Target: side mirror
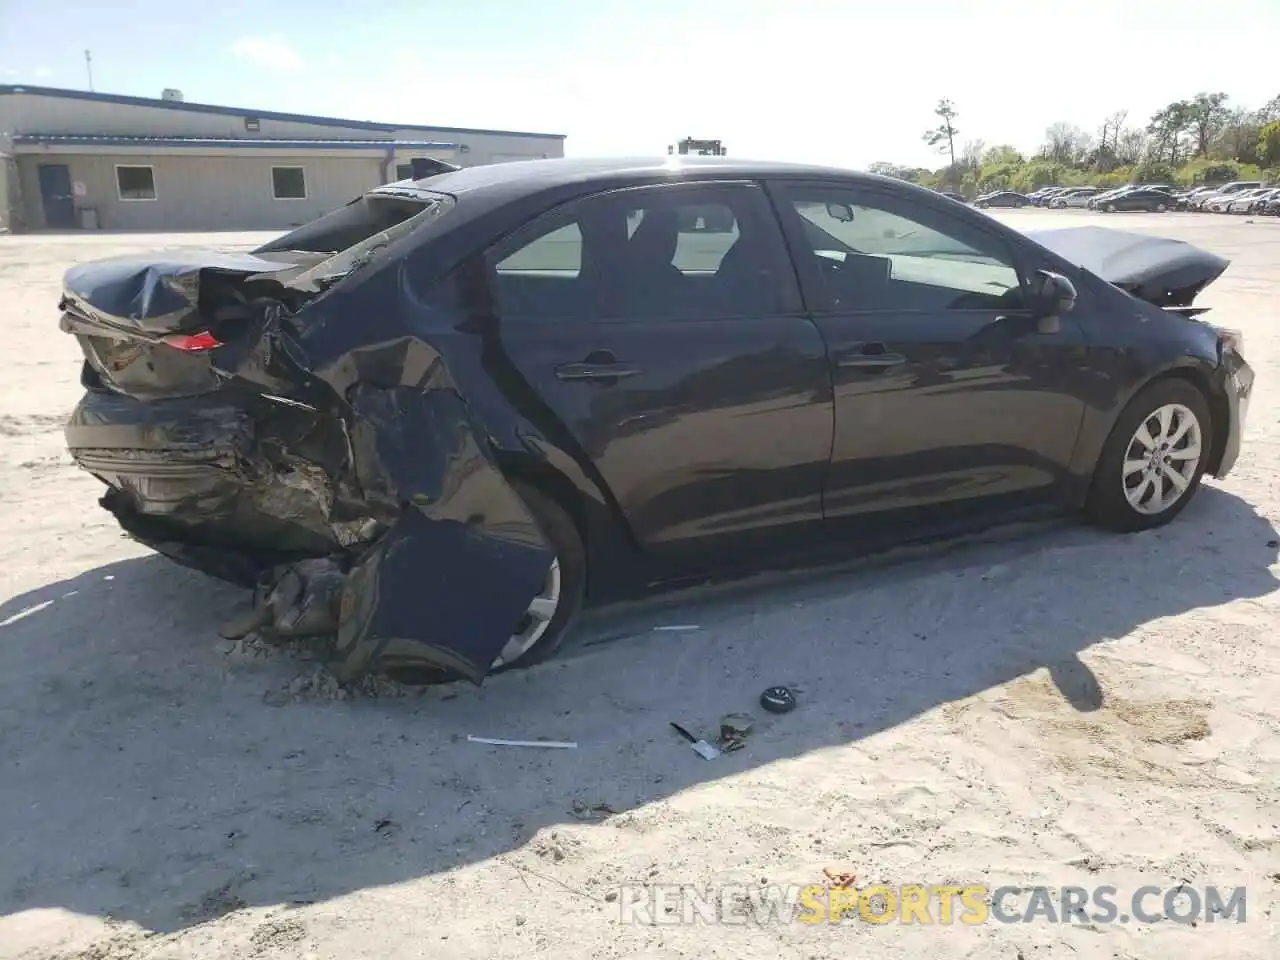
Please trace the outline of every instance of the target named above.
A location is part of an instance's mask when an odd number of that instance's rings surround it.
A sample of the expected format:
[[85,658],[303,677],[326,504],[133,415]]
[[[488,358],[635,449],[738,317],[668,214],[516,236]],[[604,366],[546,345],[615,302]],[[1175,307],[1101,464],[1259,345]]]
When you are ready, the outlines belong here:
[[852,206],[846,203],[830,202],[826,204],[826,210],[828,215],[837,221],[846,223],[851,222],[856,218]]
[[1031,307],[1039,332],[1048,334],[1060,332],[1060,316],[1073,310],[1077,297],[1077,292],[1072,282],[1066,276],[1047,270],[1038,270],[1031,281]]

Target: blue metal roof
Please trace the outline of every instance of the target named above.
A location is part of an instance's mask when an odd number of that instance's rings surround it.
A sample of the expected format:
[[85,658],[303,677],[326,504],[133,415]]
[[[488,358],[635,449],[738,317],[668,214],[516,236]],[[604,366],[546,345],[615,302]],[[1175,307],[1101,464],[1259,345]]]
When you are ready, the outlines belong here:
[[354,149],[359,150],[379,149],[386,150],[395,148],[429,150],[455,150],[458,144],[432,141],[380,140],[349,140],[337,139],[315,140],[295,140],[224,138],[189,138],[43,134],[19,134],[12,137],[13,144],[85,146],[208,148],[250,148],[314,150]]
[[418,129],[451,134],[467,134],[550,139],[565,139],[566,134],[557,134],[476,128],[440,127],[414,123],[395,124],[286,113],[190,102],[27,85],[0,85],[0,96],[23,94],[166,109],[227,116],[245,117],[385,132],[391,132],[398,129]]

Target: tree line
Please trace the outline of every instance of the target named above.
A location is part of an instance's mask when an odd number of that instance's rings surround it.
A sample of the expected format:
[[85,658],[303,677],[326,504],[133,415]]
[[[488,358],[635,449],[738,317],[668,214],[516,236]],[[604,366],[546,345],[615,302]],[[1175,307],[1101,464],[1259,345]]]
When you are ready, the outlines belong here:
[[1062,121],[1047,127],[1044,142],[1036,153],[1027,156],[1009,144],[989,145],[979,139],[961,140],[958,111],[952,100],[941,99],[934,112],[938,122],[923,134],[924,141],[947,158],[945,166],[932,170],[879,161],[870,165],[869,170],[937,189],[955,190],[969,196],[989,190],[1008,189],[1025,192],[1049,185],[1082,185],[1117,186],[1129,183],[1211,184],[1240,179],[1259,179],[1280,182],[1280,94],[1256,110],[1232,104],[1225,92],[1202,92],[1157,110],[1146,123],[1131,121],[1127,110],[1118,110],[1103,119],[1095,132]]

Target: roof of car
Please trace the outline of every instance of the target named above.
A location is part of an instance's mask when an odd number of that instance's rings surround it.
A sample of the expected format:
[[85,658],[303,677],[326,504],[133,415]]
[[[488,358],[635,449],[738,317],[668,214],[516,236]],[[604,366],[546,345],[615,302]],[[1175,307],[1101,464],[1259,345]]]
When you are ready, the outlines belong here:
[[667,156],[654,158],[564,158],[497,163],[468,167],[417,182],[431,189],[454,193],[503,185],[511,187],[527,182],[531,193],[554,186],[612,180],[622,177],[646,179],[669,175],[674,179],[709,175],[729,178],[784,177],[788,176],[835,177],[858,180],[871,184],[889,182],[902,185],[906,182],[868,173],[839,168],[772,161],[752,161],[735,158],[691,156]]

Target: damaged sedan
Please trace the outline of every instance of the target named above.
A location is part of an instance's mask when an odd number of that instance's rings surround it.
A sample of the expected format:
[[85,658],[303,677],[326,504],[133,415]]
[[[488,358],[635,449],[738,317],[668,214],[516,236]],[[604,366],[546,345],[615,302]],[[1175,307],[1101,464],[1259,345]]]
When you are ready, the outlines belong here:
[[1027,236],[915,185],[838,170],[699,157],[647,161],[531,161],[467,168],[385,186],[248,254],[191,251],[76,266],[65,275],[61,326],[82,345],[84,396],[65,428],[71,456],[107,487],[101,503],[132,537],[174,560],[257,591],[253,626],[287,635],[319,635],[340,681],[376,670],[397,679],[482,678],[551,656],[582,604],[947,535],[1047,511],[1078,509],[1108,529],[1133,532],[1166,523],[1188,505],[1204,473],[1222,478],[1236,461],[1253,378],[1238,332],[1208,324],[1193,299],[1229,265],[1187,244],[1091,227]]

